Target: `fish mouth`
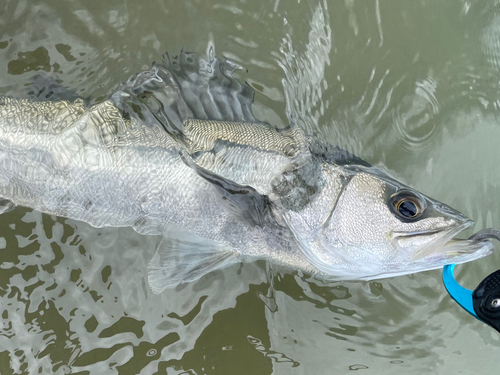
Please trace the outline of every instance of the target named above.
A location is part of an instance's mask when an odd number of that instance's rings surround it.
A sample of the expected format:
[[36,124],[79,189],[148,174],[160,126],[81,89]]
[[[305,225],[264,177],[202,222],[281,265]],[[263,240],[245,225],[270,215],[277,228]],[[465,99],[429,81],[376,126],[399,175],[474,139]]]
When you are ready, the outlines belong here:
[[[458,234],[469,227],[474,223],[468,219],[448,229],[440,229],[409,233],[402,233],[397,236],[398,241],[404,240],[410,237],[417,236],[421,236],[429,242],[425,247],[405,260],[400,258],[396,263],[404,264],[403,267],[396,265],[387,271],[376,274],[369,275],[359,278],[362,280],[370,280],[403,275],[430,270],[439,269],[449,264],[459,264],[469,262],[486,256],[491,254],[494,248],[493,242],[486,240],[462,239],[453,238]],[[428,236],[432,236],[430,241],[429,240]]]
[[438,229],[416,232],[411,232],[399,235],[398,239],[400,243],[405,240],[411,238],[414,242],[415,238],[421,237],[423,241],[429,242],[425,246],[411,256],[410,260],[420,263],[425,262],[429,264],[433,268],[425,267],[429,269],[439,268],[445,265],[454,263],[458,264],[467,262],[484,257],[492,253],[494,246],[492,242],[488,240],[460,239],[454,238],[460,233],[474,224],[472,220],[467,219],[447,229]]

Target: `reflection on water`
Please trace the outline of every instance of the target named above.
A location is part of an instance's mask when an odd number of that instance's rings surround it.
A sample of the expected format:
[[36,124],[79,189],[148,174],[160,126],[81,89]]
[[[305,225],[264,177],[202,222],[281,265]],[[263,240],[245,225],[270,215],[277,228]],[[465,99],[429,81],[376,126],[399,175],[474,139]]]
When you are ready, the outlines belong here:
[[[259,118],[281,128],[291,122],[389,171],[402,181],[457,208],[478,222],[476,229],[500,225],[498,148],[499,130],[500,9],[495,1],[481,2],[378,1],[369,3],[352,1],[203,1],[69,1],[41,0],[35,5],[24,1],[5,0],[0,7],[0,94],[47,99],[82,97],[91,102],[100,101],[133,74],[149,67],[165,51],[205,51],[210,41],[218,53],[247,68],[235,74],[256,90],[254,111]],[[263,262],[233,266],[156,296],[147,288],[147,265],[160,238],[140,235],[128,229],[96,229],[82,223],[17,208],[0,216],[0,373],[159,374],[302,374],[358,371],[376,373],[474,373],[494,369],[499,335],[460,311],[447,296],[437,271],[373,282],[335,283],[325,284],[300,273],[285,272]],[[458,278],[472,289],[487,274],[499,267],[498,255],[460,267]]]

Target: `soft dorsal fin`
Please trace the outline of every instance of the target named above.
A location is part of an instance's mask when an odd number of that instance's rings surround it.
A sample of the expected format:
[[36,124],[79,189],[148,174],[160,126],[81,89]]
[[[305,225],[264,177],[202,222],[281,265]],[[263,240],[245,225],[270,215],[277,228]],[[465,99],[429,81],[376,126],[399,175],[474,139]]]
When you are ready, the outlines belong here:
[[183,142],[183,125],[186,120],[191,118],[207,120],[249,122],[258,122],[251,110],[255,91],[247,84],[242,84],[232,76],[233,72],[241,67],[229,61],[212,56],[204,57],[198,54],[182,51],[178,56],[171,57],[165,53],[163,63],[154,63],[151,69],[140,73],[132,77],[120,87],[111,99],[119,109],[123,111],[124,116],[139,118],[146,126],[152,126],[159,123],[173,138]]

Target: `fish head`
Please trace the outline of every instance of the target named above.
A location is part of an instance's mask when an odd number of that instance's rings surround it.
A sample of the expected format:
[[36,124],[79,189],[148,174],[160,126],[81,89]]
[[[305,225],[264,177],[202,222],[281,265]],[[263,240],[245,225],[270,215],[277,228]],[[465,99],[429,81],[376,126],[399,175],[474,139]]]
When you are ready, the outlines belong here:
[[322,186],[311,200],[299,210],[289,210],[283,216],[294,235],[300,248],[312,264],[324,274],[334,279],[362,279],[367,280],[401,275],[440,268],[447,264],[467,262],[490,254],[494,246],[488,241],[459,240],[454,237],[474,223],[458,211],[419,192],[395,180],[377,168],[360,166],[335,167],[323,163]]

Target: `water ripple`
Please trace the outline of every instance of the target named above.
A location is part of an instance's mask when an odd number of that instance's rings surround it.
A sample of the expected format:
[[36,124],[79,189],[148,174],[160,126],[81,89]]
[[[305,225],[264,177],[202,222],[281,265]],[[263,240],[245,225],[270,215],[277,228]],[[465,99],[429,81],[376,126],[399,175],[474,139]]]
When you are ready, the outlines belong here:
[[481,48],[486,57],[488,62],[498,71],[500,71],[500,15],[495,15],[488,26],[485,27],[481,39]]
[[285,74],[286,78],[282,80],[287,105],[286,112],[291,123],[298,122],[302,128],[311,133],[317,129],[319,118],[325,114],[325,104],[322,99],[323,87],[328,87],[324,78],[325,67],[331,64],[329,54],[332,47],[331,32],[327,10],[327,3],[317,5],[310,22],[311,29],[309,33],[309,39],[304,52],[297,51],[293,44],[291,36],[288,32],[280,47],[281,56],[278,62]]
[[400,138],[397,144],[401,149],[412,151],[421,150],[427,148],[436,141],[434,136],[437,124],[434,119],[439,112],[439,104],[435,94],[437,87],[437,83],[430,75],[428,77],[416,83],[414,95],[405,97],[397,108],[394,118],[394,125],[398,131]]
[[[66,95],[100,100],[131,75],[145,69],[166,50],[204,51],[207,39],[214,40],[218,50],[250,70],[236,73],[260,92],[255,97],[258,117],[280,127],[291,121],[372,162],[382,162],[432,194],[437,193],[477,221],[477,227],[498,226],[499,186],[498,170],[500,37],[499,0],[444,2],[375,2],[304,0],[289,3],[277,0],[269,2],[234,1],[154,0],[148,3],[126,0],[47,1],[7,0],[0,2],[0,84],[3,94],[36,97],[43,100]],[[478,368],[494,372],[498,335],[460,311],[442,288],[439,271],[371,283],[322,283],[288,270],[274,280],[268,278],[264,263],[239,265],[214,273],[197,282],[155,296],[147,289],[145,269],[159,239],[139,235],[128,230],[98,229],[76,222],[17,208],[0,216],[0,373],[59,374],[74,372],[97,374],[135,373],[156,374],[249,373],[274,374],[346,372],[355,370],[386,374],[471,372]],[[474,287],[499,261],[498,253],[490,259],[463,266],[458,274],[464,285]]]

